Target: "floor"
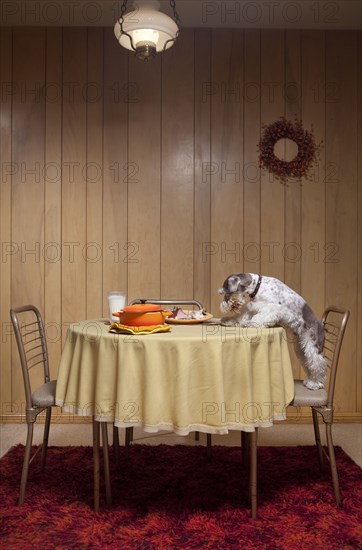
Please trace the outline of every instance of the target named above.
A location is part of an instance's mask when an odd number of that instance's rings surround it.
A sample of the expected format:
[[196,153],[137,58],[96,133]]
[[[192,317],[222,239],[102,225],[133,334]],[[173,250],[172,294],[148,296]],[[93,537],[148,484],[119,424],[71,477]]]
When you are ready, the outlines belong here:
[[[258,446],[283,446],[310,445],[314,444],[313,427],[309,424],[299,424],[277,423],[273,427],[258,429]],[[53,423],[51,427],[49,445],[60,446],[92,445],[92,424],[67,424]],[[352,424],[334,424],[333,431],[334,444],[341,447],[362,468],[362,424],[354,423]],[[206,445],[206,434],[200,434],[200,441],[195,441],[194,433],[184,437],[170,433],[148,434],[139,429],[134,429],[134,443],[158,445],[162,443],[167,444]],[[20,443],[25,445],[26,433],[26,426],[22,424],[1,424],[0,429],[0,456],[2,456],[13,446]],[[240,432],[231,432],[227,435],[219,436],[213,436],[212,441],[214,445],[226,445],[231,446],[240,444]],[[42,425],[36,423],[35,427],[34,444],[39,443],[41,439]],[[123,440],[124,430],[119,430],[121,444]],[[324,444],[324,429],[321,425],[322,440]],[[112,428],[109,426],[110,442]]]

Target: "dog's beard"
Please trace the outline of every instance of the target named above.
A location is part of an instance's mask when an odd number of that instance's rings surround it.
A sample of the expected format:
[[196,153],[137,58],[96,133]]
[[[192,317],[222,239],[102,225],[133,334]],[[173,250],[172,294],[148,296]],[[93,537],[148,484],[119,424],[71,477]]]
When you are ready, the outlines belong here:
[[223,313],[227,313],[231,311],[230,305],[229,302],[225,301],[222,301],[220,305],[220,311]]
[[224,300],[220,305],[220,309],[222,313],[233,313],[237,314],[241,312],[243,308],[248,301],[246,297],[243,294],[239,293],[238,294],[234,294],[230,296],[228,300]]

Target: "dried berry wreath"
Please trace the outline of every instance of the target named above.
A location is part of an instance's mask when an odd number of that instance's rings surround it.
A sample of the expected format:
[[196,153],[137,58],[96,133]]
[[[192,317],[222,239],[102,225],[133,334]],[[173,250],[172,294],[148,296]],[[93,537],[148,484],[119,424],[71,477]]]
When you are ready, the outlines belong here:
[[[283,117],[269,125],[262,125],[263,133],[258,146],[260,167],[266,169],[284,183],[288,177],[301,178],[308,178],[308,174],[311,167],[316,163],[319,153],[321,144],[317,145],[312,131],[305,130],[301,121],[297,119],[293,122]],[[275,155],[274,148],[276,143],[283,138],[289,139],[295,142],[298,148],[298,152],[295,158],[290,161],[286,161],[279,158]]]

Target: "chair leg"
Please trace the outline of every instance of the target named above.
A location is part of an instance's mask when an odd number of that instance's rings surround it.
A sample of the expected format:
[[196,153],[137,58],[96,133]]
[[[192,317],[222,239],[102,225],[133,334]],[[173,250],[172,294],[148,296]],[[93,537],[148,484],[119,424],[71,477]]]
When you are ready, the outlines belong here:
[[210,462],[211,459],[212,453],[212,435],[208,433],[207,434],[207,458]]
[[106,494],[106,502],[108,506],[112,506],[112,495],[111,490],[110,473],[109,458],[108,437],[107,426],[107,422],[101,422],[102,441],[103,445],[103,449],[104,471],[105,480]]
[[45,470],[46,459],[48,446],[49,434],[51,418],[51,414],[52,412],[51,407],[46,408],[46,416],[44,428],[43,441],[42,445],[41,464],[41,471]]
[[133,428],[131,427],[125,429],[125,454],[128,459],[129,453],[129,447],[131,442],[133,438]]
[[100,443],[100,428],[99,423],[93,417],[93,422],[92,426],[93,430],[93,472],[94,494],[94,509],[97,513],[99,511],[100,497],[100,461],[99,457]]
[[119,433],[118,429],[114,424],[113,427],[113,451],[115,459],[115,463],[118,468],[119,465]]
[[23,504],[25,497],[25,493],[28,475],[31,449],[33,438],[33,432],[34,422],[27,422],[27,436],[24,456],[23,463],[19,495],[18,504],[19,505]]
[[249,432],[241,431],[241,445],[242,459],[242,463],[243,467],[248,468],[250,464],[250,434]]
[[331,423],[326,423],[326,434],[328,450],[330,464],[334,493],[336,504],[339,505],[340,503],[340,494],[338,474],[337,469],[333,442],[332,433],[332,427]]
[[314,432],[317,449],[320,467],[320,469],[323,469],[323,451],[321,442],[319,426],[318,419],[318,415],[317,411],[313,408],[312,407],[312,412],[313,422]]
[[257,519],[257,428],[255,428],[255,431],[248,434],[250,439],[250,461],[249,488],[251,504],[251,513],[252,519]]

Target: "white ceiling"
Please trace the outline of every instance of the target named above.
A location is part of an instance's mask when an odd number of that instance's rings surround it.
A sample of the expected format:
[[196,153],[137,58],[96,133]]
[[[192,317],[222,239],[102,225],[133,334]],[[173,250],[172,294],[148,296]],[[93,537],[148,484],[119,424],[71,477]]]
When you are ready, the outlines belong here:
[[[320,29],[362,29],[362,0],[215,0],[176,0],[176,6],[181,22],[181,27],[216,28],[259,28]],[[121,13],[122,0],[0,0],[0,25],[95,26],[112,26]],[[172,11],[168,0],[161,0],[161,10],[171,15]]]

